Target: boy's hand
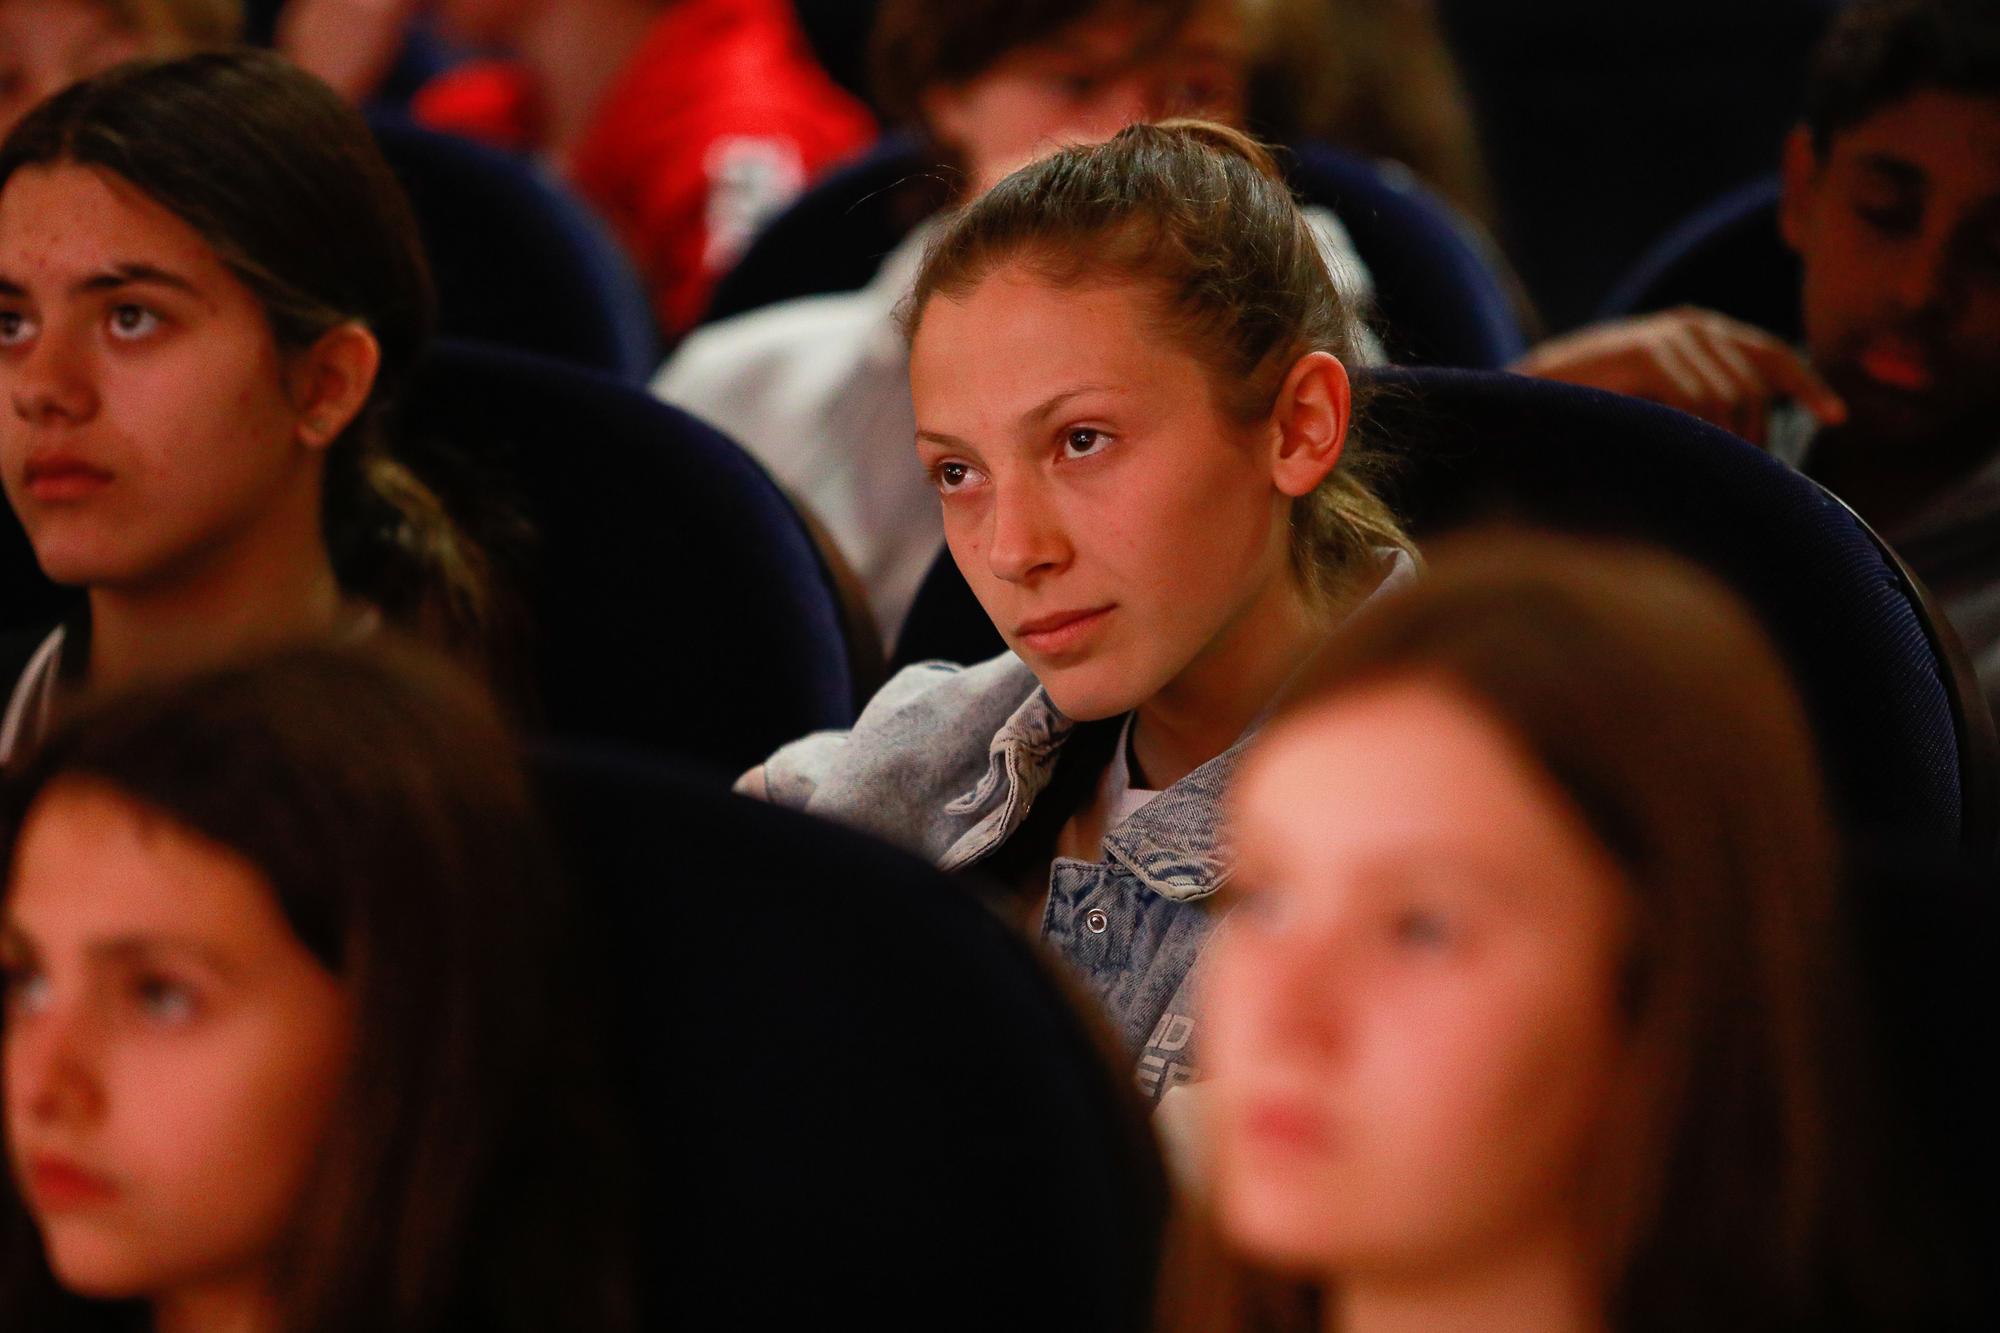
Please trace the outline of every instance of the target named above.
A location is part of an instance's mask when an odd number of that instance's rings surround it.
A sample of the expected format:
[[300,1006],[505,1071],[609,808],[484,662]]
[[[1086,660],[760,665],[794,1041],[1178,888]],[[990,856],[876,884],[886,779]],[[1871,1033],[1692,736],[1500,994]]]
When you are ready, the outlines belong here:
[[1690,413],[1762,446],[1773,402],[1793,398],[1826,425],[1846,420],[1847,406],[1797,353],[1769,333],[1708,310],[1682,308],[1661,313],[1593,325],[1543,343],[1510,368],[1518,373],[1629,394]]

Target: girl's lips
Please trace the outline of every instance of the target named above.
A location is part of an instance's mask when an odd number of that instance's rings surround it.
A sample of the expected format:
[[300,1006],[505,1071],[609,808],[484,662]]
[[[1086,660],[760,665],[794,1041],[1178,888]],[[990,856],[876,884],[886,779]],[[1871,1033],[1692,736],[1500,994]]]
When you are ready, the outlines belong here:
[[1114,608],[1108,606],[1092,610],[1061,614],[1025,623],[1016,630],[1021,643],[1040,654],[1053,656],[1072,651],[1105,620]]
[[24,1189],[39,1209],[49,1211],[83,1208],[109,1203],[118,1196],[118,1188],[109,1180],[63,1158],[41,1157],[30,1161]]
[[1333,1137],[1326,1118],[1310,1107],[1289,1099],[1270,1099],[1251,1103],[1243,1111],[1243,1130],[1252,1141],[1265,1149],[1293,1153],[1322,1152],[1331,1146]]
[[1865,348],[1858,359],[1859,368],[1873,380],[1889,388],[1915,393],[1927,392],[1935,383],[1935,376],[1923,354],[1913,345],[1897,340],[1885,340],[1873,343]]
[[41,502],[60,502],[87,498],[111,483],[112,474],[78,460],[67,458],[52,458],[41,460],[31,460],[24,470],[23,483],[29,496]]

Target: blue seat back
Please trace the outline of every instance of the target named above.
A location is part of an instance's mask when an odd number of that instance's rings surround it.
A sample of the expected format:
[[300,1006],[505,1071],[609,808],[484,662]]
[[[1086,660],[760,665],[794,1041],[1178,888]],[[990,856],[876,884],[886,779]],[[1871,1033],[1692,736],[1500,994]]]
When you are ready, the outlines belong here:
[[1399,164],[1379,162],[1319,144],[1298,145],[1291,164],[1291,182],[1303,200],[1330,208],[1344,224],[1375,282],[1379,325],[1391,360],[1400,364],[1496,369],[1512,363],[1527,349],[1515,306],[1490,241],[1470,222]]
[[607,376],[501,349],[445,345],[435,351],[412,390],[404,428],[413,460],[486,541],[526,614],[527,672],[546,730],[673,753],[732,777],[792,738],[852,722],[852,689],[831,579],[794,509],[762,470],[732,442],[693,418]]
[[595,971],[610,1001],[605,1035],[634,1124],[634,1180],[647,1212],[648,1327],[1070,1328],[1143,1333],[1161,1245],[1165,1182],[1122,1058],[1113,1063],[1025,939],[957,882],[922,861],[824,821],[717,791],[657,768],[572,752],[544,758],[542,788],[581,899]]
[[1781,236],[1778,219],[1780,183],[1772,176],[1733,190],[1698,210],[1659,239],[1618,283],[1600,307],[1599,317],[1608,319],[1663,310],[1683,305],[1714,309],[1795,342],[1803,335],[1800,302],[1801,265]]
[[889,253],[925,218],[948,205],[955,191],[955,174],[937,168],[919,141],[905,132],[886,135],[869,152],[828,174],[764,224],[735,265],[717,284],[701,322],[709,323],[797,297],[856,290],[868,283]]
[[599,218],[563,187],[522,159],[473,141],[424,129],[390,113],[370,116],[377,140],[411,200],[437,282],[442,336],[516,348],[595,369],[633,383],[643,383],[657,367],[662,351],[642,280]]
[[[1525,347],[1509,294],[1475,229],[1403,169],[1314,144],[1298,148],[1291,159],[1293,185],[1306,202],[1328,206],[1343,220],[1375,278],[1379,308],[1392,356],[1417,363],[1495,367],[1510,363]],[[921,220],[950,202],[956,174],[936,168],[919,141],[901,134],[886,139],[873,152],[823,180],[764,228],[714,294],[705,322],[795,297],[849,290],[865,285],[885,257]]]

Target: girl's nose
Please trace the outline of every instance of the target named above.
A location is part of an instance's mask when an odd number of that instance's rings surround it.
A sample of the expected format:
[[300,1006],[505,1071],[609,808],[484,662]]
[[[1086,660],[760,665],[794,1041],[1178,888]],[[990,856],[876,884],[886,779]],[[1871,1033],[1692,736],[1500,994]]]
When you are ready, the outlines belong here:
[[0,375],[7,379],[13,411],[21,420],[37,425],[76,424],[93,418],[100,404],[88,356],[68,339],[45,330],[34,335],[26,347],[19,350],[10,365],[0,361]]

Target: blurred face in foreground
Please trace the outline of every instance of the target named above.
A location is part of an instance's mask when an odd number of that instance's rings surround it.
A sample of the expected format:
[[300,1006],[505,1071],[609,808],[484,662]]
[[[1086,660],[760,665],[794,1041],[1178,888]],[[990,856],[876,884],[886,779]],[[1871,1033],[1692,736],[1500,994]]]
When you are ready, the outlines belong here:
[[1412,679],[1366,687],[1278,725],[1257,743],[1230,798],[1230,837],[1239,855],[1238,898],[1207,953],[1205,1069],[1212,1075],[1214,1196],[1224,1232],[1245,1252],[1275,1268],[1347,1282],[1430,1283],[1505,1262],[1513,1253],[1579,1245],[1579,1194],[1623,1041],[1617,1001],[1625,893],[1620,873],[1561,792],[1480,709],[1446,685]]
[[262,1289],[274,1251],[291,1225],[350,1058],[351,1014],[344,985],[296,938],[264,877],[245,859],[102,787],[59,782],[30,811],[15,852],[0,930],[0,962],[5,968],[4,1073],[6,1148],[15,1183],[39,1230],[51,1268],[63,1285],[87,1297],[148,1299],[167,1306],[188,1293]]

